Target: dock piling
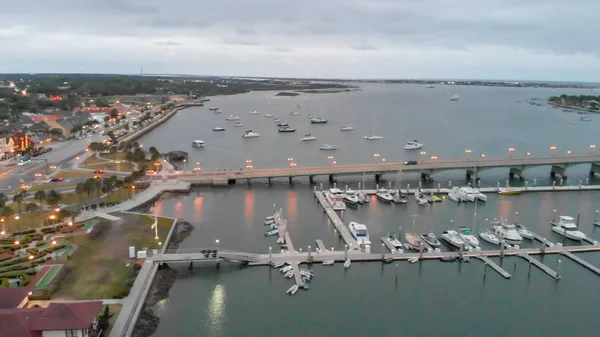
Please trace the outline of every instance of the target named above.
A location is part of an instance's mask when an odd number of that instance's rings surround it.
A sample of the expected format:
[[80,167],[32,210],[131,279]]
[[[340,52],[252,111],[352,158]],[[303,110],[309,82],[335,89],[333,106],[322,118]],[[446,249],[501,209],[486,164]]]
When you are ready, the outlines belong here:
[[451,189],[452,187],[452,181],[449,181],[448,184],[448,188]]
[[385,258],[384,252],[385,253],[384,249],[385,247],[384,243],[382,243],[381,246],[381,251],[382,251],[381,255],[381,259],[384,260]]
[[485,262],[484,267],[484,279],[485,281],[487,274],[488,264],[489,263]]
[[343,219],[344,221],[344,210],[341,210],[341,217],[340,215],[342,221]]
[[561,259],[558,259],[557,264],[556,271],[557,279],[560,278],[560,273]]
[[503,239],[501,242],[500,258],[501,257],[505,256],[504,255],[504,252],[505,242]]
[[392,183],[390,180],[388,183],[388,190],[391,189],[391,185]]
[[441,183],[438,183],[437,192],[440,193],[441,187]]
[[348,258],[348,246],[346,243],[344,246],[345,252],[344,252],[345,254],[344,256],[346,261]]
[[531,272],[531,268],[532,264],[530,260],[529,262],[528,271],[528,279],[530,276]]
[[272,247],[269,247],[269,264],[273,263],[272,262]]
[[535,187],[537,186],[537,179],[533,179],[534,188]]
[[397,282],[398,276],[398,270],[399,264],[396,264],[396,276],[395,277]]

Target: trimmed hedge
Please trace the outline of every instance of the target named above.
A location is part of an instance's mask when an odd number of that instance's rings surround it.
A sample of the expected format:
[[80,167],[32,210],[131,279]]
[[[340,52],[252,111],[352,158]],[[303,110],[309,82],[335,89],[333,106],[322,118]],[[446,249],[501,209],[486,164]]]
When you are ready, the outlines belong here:
[[28,299],[32,301],[37,300],[50,300],[51,298],[51,296],[49,295],[30,295],[29,297],[28,295]]
[[10,285],[9,284],[8,278],[1,278],[0,281],[0,288],[6,288]]

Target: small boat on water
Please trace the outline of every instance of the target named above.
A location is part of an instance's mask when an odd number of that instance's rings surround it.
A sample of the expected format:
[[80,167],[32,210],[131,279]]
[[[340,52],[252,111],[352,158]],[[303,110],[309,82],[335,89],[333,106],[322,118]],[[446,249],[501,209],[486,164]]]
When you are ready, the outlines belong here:
[[478,247],[479,245],[479,241],[476,236],[473,235],[471,229],[467,227],[463,226],[462,225],[459,229],[459,235],[462,240],[469,245],[473,247]]
[[230,115],[225,119],[228,121],[235,121],[240,119],[240,117],[231,115]]
[[445,257],[442,257],[440,260],[443,262],[453,262],[457,260],[458,259],[454,256],[449,256]]
[[274,116],[272,114],[266,113],[263,115],[268,118],[272,118]]
[[418,251],[423,244],[422,240],[418,234],[413,232],[406,232],[405,235],[406,242],[407,242],[411,249],[416,250]]
[[311,118],[311,123],[314,124],[324,124],[328,122],[328,120],[326,119],[324,119],[320,117],[315,117],[317,118]]
[[288,265],[288,266],[283,267],[280,271],[285,274],[285,273],[289,273],[287,272],[292,271],[293,267]]
[[515,224],[516,229],[519,234],[520,235],[524,238],[526,239],[533,240],[534,238],[534,234],[524,226],[520,224]]
[[447,230],[449,231],[444,231],[442,234],[442,239],[443,239],[451,245],[455,247],[456,248],[461,248],[464,244],[464,242],[456,231],[452,230]]
[[388,190],[384,189],[379,189],[376,194],[377,198],[381,201],[387,203],[391,202],[393,199]]
[[286,278],[290,279],[294,277],[294,272],[291,270],[287,272],[284,276]]
[[450,100],[453,101],[459,101],[460,97],[458,94],[453,94],[452,96],[451,94]]
[[580,121],[591,121],[592,119],[591,117],[587,116],[582,116],[581,118],[580,116]]
[[398,239],[395,232],[388,232],[387,234],[387,238],[392,245],[397,249],[401,249],[404,247],[403,245]]
[[460,203],[461,202],[466,202],[467,200],[460,195],[462,193],[459,193],[459,189],[458,187],[454,187],[449,191],[448,196],[448,198],[452,200]]
[[289,133],[294,132],[297,130],[294,128],[292,128],[286,125],[281,127],[278,130],[278,132],[285,133]]
[[274,228],[270,228],[272,229],[267,230],[264,235],[267,237],[274,236],[272,235],[277,235],[279,233],[278,229]]
[[274,220],[273,219],[269,220],[266,220],[262,223],[267,226],[268,225],[272,225],[274,224]]
[[289,288],[286,292],[286,293],[290,295],[294,295],[298,290],[298,285],[293,285],[293,286]]
[[225,131],[225,128],[221,127],[215,127],[211,130],[216,131]]
[[197,148],[204,148],[205,144],[205,142],[201,140],[194,140],[192,143],[192,147]]
[[277,126],[280,127],[288,127],[289,125],[288,123],[284,122],[281,122],[277,123]]
[[327,260],[325,261],[324,262],[323,260],[322,265],[326,266],[330,266],[335,264],[335,260]]
[[367,135],[369,136],[364,136],[363,139],[368,140],[379,140],[384,138],[381,136],[371,135]]
[[559,216],[559,222],[552,222],[553,228],[552,226],[552,231],[560,235],[562,235],[569,239],[576,241],[580,241],[586,238],[586,235],[577,229],[577,225],[573,217],[567,216]]
[[412,150],[419,149],[423,147],[423,144],[417,142],[417,140],[413,140],[415,141],[410,141],[405,144],[404,147],[405,150]]
[[344,201],[348,204],[355,205],[359,203],[360,201],[359,196],[358,198],[357,193],[350,189],[348,189],[345,194],[344,199]]
[[434,233],[429,233],[425,234],[421,234],[420,237],[429,245],[433,247],[437,247],[440,246],[441,243],[440,242]]
[[480,238],[487,242],[495,245],[499,245],[500,243],[500,239],[490,231],[489,230],[485,230],[481,232],[480,231],[479,236]]
[[397,192],[398,193],[393,194],[392,197],[392,202],[394,202],[396,204],[405,204],[408,202],[407,197],[405,194]]
[[434,194],[427,195],[429,194],[422,193],[422,197],[426,199],[428,203],[432,203],[434,202],[432,197],[433,195]]
[[294,116],[299,115],[300,115],[300,113],[295,111],[291,112],[290,111],[290,115]]
[[317,139],[318,138],[310,134],[306,134],[305,136],[301,138],[301,141],[312,141]]
[[357,241],[359,244],[366,245],[370,245],[371,243],[369,236],[368,230],[366,225],[357,223],[355,222],[350,222],[348,226],[350,231],[352,235]]
[[237,123],[236,122],[235,127],[241,127],[244,125],[241,123]]
[[281,119],[277,117],[276,116],[273,120],[274,123],[277,123],[281,122]]
[[417,257],[408,259],[408,262],[412,264],[413,264],[419,261],[419,258],[415,258]]
[[350,131],[354,130],[354,127],[350,126],[344,126],[339,130],[344,131]]
[[273,264],[273,268],[278,269],[282,267],[287,263],[284,262],[281,262]]
[[521,190],[517,188],[514,188],[507,187],[503,188],[499,188],[498,190],[498,194],[505,195],[514,195],[521,194]]
[[272,220],[274,220],[274,216],[267,216],[266,218],[265,216],[265,221]]
[[346,269],[350,267],[351,263],[351,260],[349,259],[347,259],[344,263],[343,265]]
[[322,144],[319,149],[322,150],[337,150],[337,146],[332,144]]
[[428,203],[428,199],[426,198],[422,192],[417,191],[416,193],[415,191],[415,198],[417,202],[419,205],[423,205]]
[[254,115],[260,114],[261,113],[255,110],[251,110],[253,111],[249,111],[248,113]]
[[435,195],[436,194],[431,193],[431,198],[433,201],[434,202],[442,202],[442,199]]
[[242,134],[242,138],[255,138],[260,136],[260,134],[252,131],[253,130],[248,130],[243,133],[245,134]]
[[217,111],[220,109],[217,107],[209,107],[208,110],[211,111]]
[[370,202],[370,199],[369,195],[362,191],[361,191],[357,193],[357,197],[358,196],[361,203],[366,203]]

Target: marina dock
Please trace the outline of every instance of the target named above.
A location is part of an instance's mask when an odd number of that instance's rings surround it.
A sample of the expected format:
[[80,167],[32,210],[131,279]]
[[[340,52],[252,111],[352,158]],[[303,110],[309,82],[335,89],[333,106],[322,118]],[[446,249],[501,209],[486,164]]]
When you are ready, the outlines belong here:
[[[278,233],[280,240],[282,237],[288,249],[286,255],[291,256],[298,254],[298,253],[294,248],[293,243],[289,234],[287,230],[287,226],[286,222],[283,218],[281,210],[274,212],[273,217],[276,226],[278,230]],[[305,283],[303,282],[299,267],[299,262],[292,260],[288,262],[292,267],[296,284],[300,287],[304,287]]]
[[399,253],[400,251],[391,243],[389,239],[385,237],[381,237],[381,240],[390,251],[392,253]]
[[358,250],[360,247],[358,243],[354,238],[335,211],[333,209],[326,199],[322,192],[316,191],[314,193],[318,201],[323,208],[325,213],[327,214],[331,222],[334,226],[350,250]]
[[500,266],[486,256],[480,255],[475,257],[481,260],[487,265],[489,266],[497,272],[502,276],[507,279],[511,278],[511,274],[509,273]]
[[322,240],[318,239],[316,241],[317,247],[319,250],[319,252],[327,252],[328,250],[324,244]]
[[567,251],[563,251],[565,252],[561,252],[561,254],[567,257],[583,266],[589,270],[600,276],[600,268],[597,267],[580,258],[572,253]]
[[546,273],[555,279],[559,279],[560,275],[549,267],[543,263],[532,257],[529,254],[525,253],[517,253],[516,256],[518,256],[527,260]]

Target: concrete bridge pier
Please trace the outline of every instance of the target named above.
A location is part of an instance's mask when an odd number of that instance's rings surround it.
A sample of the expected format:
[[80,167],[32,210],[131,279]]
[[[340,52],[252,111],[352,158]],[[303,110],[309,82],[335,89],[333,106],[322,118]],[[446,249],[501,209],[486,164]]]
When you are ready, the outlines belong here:
[[557,174],[562,178],[565,179],[567,178],[566,171],[566,167],[556,166],[558,165],[552,165],[550,176],[554,178]]
[[314,175],[309,175],[309,180],[310,184],[314,184]]
[[289,183],[289,184],[293,184],[293,177],[291,176],[288,177]]
[[268,178],[267,177],[268,181],[269,186],[271,183],[271,179],[273,178],[269,177]]
[[249,177],[247,180],[247,185],[251,185],[251,180]]
[[591,163],[590,174],[590,176],[593,176],[595,174],[600,174],[600,163]]
[[519,179],[523,180],[524,178],[523,172],[524,170],[523,168],[515,167],[511,167],[509,172],[509,176],[511,179],[518,175]]
[[470,169],[466,170],[466,180],[470,182],[473,178],[476,181],[480,180],[479,176],[476,174],[478,173],[473,170],[468,170]]
[[336,180],[336,178],[334,174],[330,174],[329,177],[329,181],[330,183],[334,183]]
[[375,174],[375,182],[378,183],[380,182],[382,175],[380,174]]

